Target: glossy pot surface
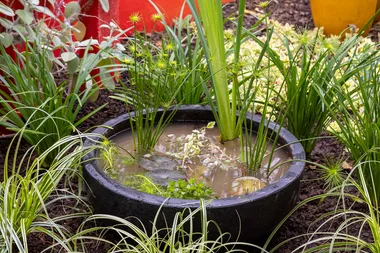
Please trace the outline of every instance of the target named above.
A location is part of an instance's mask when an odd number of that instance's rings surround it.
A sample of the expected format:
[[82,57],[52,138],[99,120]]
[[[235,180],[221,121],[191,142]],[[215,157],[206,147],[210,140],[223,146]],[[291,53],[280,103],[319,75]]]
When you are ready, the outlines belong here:
[[[324,27],[324,33],[327,35],[338,35],[344,31],[348,27],[356,27],[360,29],[364,27],[365,25],[371,18],[375,13],[377,2],[377,0],[347,0],[343,1],[339,0],[310,0],[312,14],[315,26],[318,27]],[[366,36],[368,33],[372,23],[371,23],[365,31],[363,35]]]

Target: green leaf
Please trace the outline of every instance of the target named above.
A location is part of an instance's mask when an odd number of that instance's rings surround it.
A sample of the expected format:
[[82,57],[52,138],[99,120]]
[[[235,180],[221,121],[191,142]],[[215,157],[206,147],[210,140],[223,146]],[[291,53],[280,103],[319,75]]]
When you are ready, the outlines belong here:
[[55,47],[59,47],[63,45],[62,41],[61,40],[58,36],[54,36],[52,39],[52,41]]
[[7,33],[2,33],[0,36],[0,42],[5,46],[3,47],[7,48],[12,45],[13,41],[13,36]]
[[27,31],[25,27],[21,25],[17,25],[13,27],[13,30],[17,32],[22,38],[25,38],[24,35],[27,34]]
[[99,1],[101,5],[103,10],[108,13],[109,11],[109,1],[107,0],[99,0]]
[[40,6],[34,6],[34,9],[39,12],[44,14],[55,19],[56,19],[56,18],[55,14],[48,9],[48,8]]
[[0,3],[0,13],[1,13],[7,16],[11,16],[11,17],[15,16],[15,14],[13,10],[1,2]]
[[92,89],[93,83],[93,81],[91,75],[87,75],[86,82],[86,89],[88,90]]
[[8,29],[12,29],[13,25],[13,23],[6,19],[2,18],[0,18],[0,23],[4,28]]
[[115,88],[115,84],[113,76],[112,76],[108,73],[104,72],[101,68],[99,76],[101,80],[101,82],[104,86],[106,88],[110,90],[114,89]]
[[206,127],[207,129],[211,129],[214,128],[215,124],[215,121],[211,121],[213,122],[209,122]]
[[18,9],[20,10],[16,10],[16,14],[20,17],[25,24],[30,25],[33,21],[34,20],[33,15],[32,13],[26,10]]
[[61,54],[61,56],[64,62],[68,63],[69,62],[75,59],[76,57],[77,59],[77,55],[75,53],[71,52],[65,52]]
[[79,64],[80,61],[78,57],[75,57],[74,59],[68,62],[67,61],[67,66],[69,74],[73,74],[78,70]]
[[74,24],[76,25],[73,25],[73,34],[76,40],[81,41],[84,39],[86,32],[86,28],[85,24],[80,21],[79,21]]
[[27,33],[28,34],[27,37],[28,41],[31,42],[35,41],[36,37],[36,34],[34,30],[29,26],[26,27]]
[[65,12],[65,17],[67,18],[71,18],[75,17],[79,15],[81,11],[81,8],[78,2],[70,2],[66,5]]

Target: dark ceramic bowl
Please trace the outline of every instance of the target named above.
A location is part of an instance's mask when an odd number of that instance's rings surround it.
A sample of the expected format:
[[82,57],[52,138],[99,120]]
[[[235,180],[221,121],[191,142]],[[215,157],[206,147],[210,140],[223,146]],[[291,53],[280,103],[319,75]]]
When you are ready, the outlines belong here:
[[[302,160],[306,159],[303,147],[290,132],[283,128],[280,132],[278,143],[282,145],[286,145],[287,151],[293,160],[287,172],[277,181],[256,192],[237,197],[214,200],[207,207],[208,219],[217,222],[222,232],[230,232],[233,240],[239,237],[239,241],[254,243],[268,235],[295,205],[298,197],[299,187],[305,164]],[[164,197],[152,195],[128,188],[109,178],[102,170],[98,161],[92,158],[98,157],[97,151],[93,151],[84,159],[93,159],[85,164],[84,177],[92,193],[92,203],[96,213],[109,214],[124,218],[132,216],[139,218],[146,227],[147,231],[151,231],[151,225],[159,208],[163,205],[161,210],[162,214],[156,224],[158,228],[165,227],[165,220],[171,227],[171,221],[176,213],[188,207],[194,209],[199,207],[199,201],[195,200],[171,199],[166,200]],[[179,107],[173,118],[172,122],[203,122],[207,123],[214,120],[213,114],[209,107],[194,105]],[[113,128],[98,128],[93,132],[109,137],[130,129],[129,115],[125,114],[104,124]],[[257,115],[253,116],[247,115],[247,122],[252,120],[257,130],[261,117]],[[211,238],[219,235],[216,229],[211,229],[209,233]],[[269,122],[270,131],[276,131],[275,123]],[[88,141],[86,145],[92,145]],[[200,225],[200,221],[195,223]]]

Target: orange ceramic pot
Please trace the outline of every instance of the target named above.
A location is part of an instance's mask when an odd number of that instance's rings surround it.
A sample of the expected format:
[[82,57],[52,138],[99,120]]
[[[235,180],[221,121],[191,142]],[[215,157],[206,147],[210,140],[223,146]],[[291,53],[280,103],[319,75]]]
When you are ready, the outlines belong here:
[[[376,10],[377,12],[380,8],[380,0],[377,0],[377,6]],[[380,21],[380,12],[375,19],[374,21],[376,21],[374,22]]]
[[[378,0],[344,0],[346,1],[338,0],[310,0],[312,13],[314,21],[315,27],[324,27],[324,31],[326,35],[338,35],[345,30],[348,26],[355,26],[360,29],[364,27],[367,22],[369,21],[376,11],[376,7]],[[371,23],[366,30],[363,35],[367,35],[371,25]]]

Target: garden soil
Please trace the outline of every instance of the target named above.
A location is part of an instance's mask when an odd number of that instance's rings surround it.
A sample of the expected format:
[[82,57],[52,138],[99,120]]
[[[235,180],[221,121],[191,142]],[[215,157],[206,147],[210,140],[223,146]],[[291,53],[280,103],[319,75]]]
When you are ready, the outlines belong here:
[[[320,223],[313,224],[313,222],[322,215],[337,208],[337,199],[333,198],[327,198],[322,201],[317,200],[306,203],[293,213],[274,236],[271,245],[276,245],[289,239],[315,230]],[[287,23],[295,25],[298,30],[314,28],[310,10],[309,0],[273,0],[268,7],[268,11],[271,12],[271,18],[275,19],[284,24]],[[84,131],[90,128],[101,124],[126,112],[126,108],[123,103],[107,98],[110,94],[107,90],[102,90],[96,102],[90,102],[85,105],[81,111],[81,115],[91,112],[100,105],[107,104],[104,108],[81,125],[80,130]],[[332,159],[346,158],[348,154],[344,151],[344,147],[334,138],[324,138],[319,140],[313,152],[310,156],[310,160],[314,162],[323,163]],[[304,177],[301,183],[301,187],[299,197],[299,203],[310,197],[325,193],[325,186],[320,169],[314,166],[307,166],[305,170]],[[55,217],[86,208],[73,201],[61,201],[49,207],[49,216]],[[39,253],[44,249],[52,244],[51,239],[39,233],[32,233],[28,239],[30,253]],[[308,237],[299,237],[292,240],[275,252],[291,252],[303,243],[307,242]],[[107,252],[107,245],[99,244],[93,242],[89,242],[86,247],[88,252],[95,253],[100,253]],[[78,218],[74,220],[66,220],[61,223],[68,231],[74,233],[83,220]],[[0,139],[0,164],[4,164],[6,152],[10,144],[11,139]],[[339,226],[341,221],[337,220],[323,227],[324,231],[335,231]],[[224,11],[226,16],[232,14],[236,14],[237,8],[237,4],[232,3],[227,6]],[[260,1],[258,0],[247,0],[247,10],[254,11]],[[361,233],[363,239],[367,240],[371,240],[370,230],[365,226]],[[19,157],[26,152],[29,147],[28,143],[22,142],[19,151]],[[246,26],[252,25],[256,20],[253,16],[248,13],[247,16]],[[377,40],[377,29],[375,25],[370,34],[374,40]],[[365,212],[365,206],[356,204],[353,208],[359,211]],[[349,232],[357,236],[361,227],[357,226]],[[71,187],[77,192],[76,181],[73,181]],[[68,187],[62,182],[61,187]],[[0,175],[2,179],[3,171],[0,171]],[[301,252],[300,248],[294,252]],[[67,208],[75,206],[75,209]],[[13,148],[10,155],[13,155]]]

